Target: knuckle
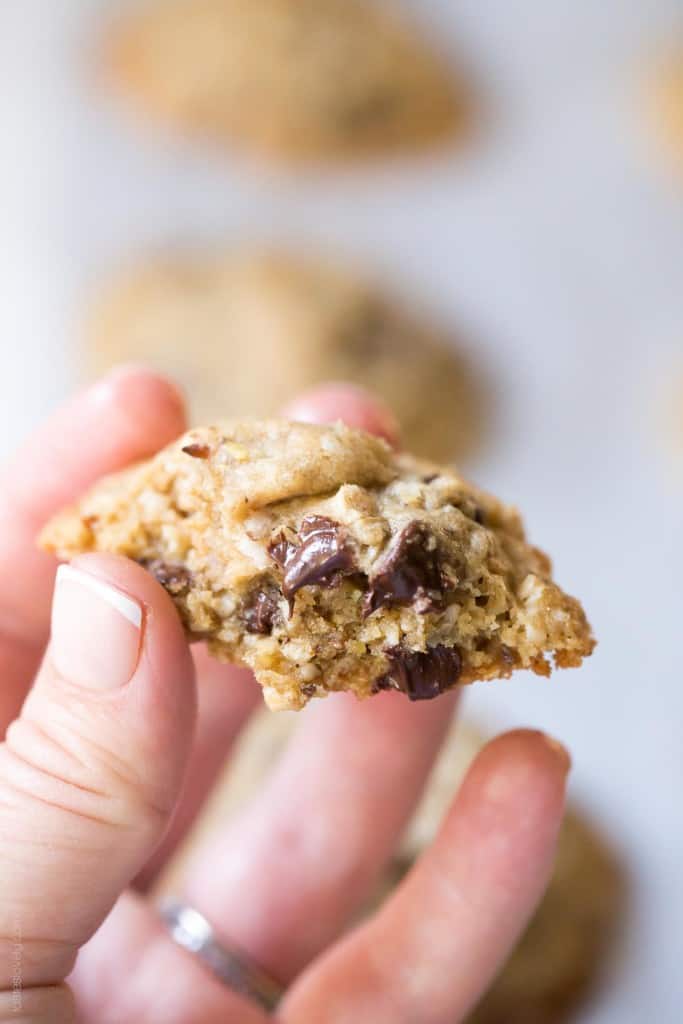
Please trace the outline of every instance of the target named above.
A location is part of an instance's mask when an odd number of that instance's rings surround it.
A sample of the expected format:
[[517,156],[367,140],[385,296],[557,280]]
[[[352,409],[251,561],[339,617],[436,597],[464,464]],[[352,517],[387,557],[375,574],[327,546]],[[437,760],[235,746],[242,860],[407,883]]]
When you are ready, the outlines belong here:
[[73,968],[79,948],[68,939],[51,939],[25,934],[23,928],[15,927],[8,937],[0,935],[0,953],[3,967],[0,971],[0,994],[18,990],[23,994],[28,987],[38,985],[43,986],[58,985],[69,975]]
[[165,825],[171,810],[124,760],[70,723],[66,729],[56,719],[48,725],[22,716],[10,726],[0,753],[0,805],[11,806],[16,814],[41,804],[46,824],[56,816],[63,822],[65,817],[76,823],[104,826],[112,829],[158,831]]
[[76,1024],[76,1009],[72,993],[65,984],[35,988],[14,988],[10,991],[0,993],[0,1021],[26,1022],[32,1024]]

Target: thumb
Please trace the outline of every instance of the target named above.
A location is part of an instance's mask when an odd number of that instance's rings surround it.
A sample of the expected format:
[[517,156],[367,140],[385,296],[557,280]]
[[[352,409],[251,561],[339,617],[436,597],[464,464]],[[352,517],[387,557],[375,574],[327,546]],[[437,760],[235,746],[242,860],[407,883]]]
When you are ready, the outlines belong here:
[[181,625],[167,593],[139,566],[114,556],[86,555],[59,569],[53,606],[51,640],[35,685],[0,749],[0,855],[4,866],[0,889],[0,989],[9,994],[19,979],[22,989],[58,984],[69,974],[79,948],[99,926],[122,891],[143,866],[165,830],[180,789],[194,725],[195,697],[192,661]]

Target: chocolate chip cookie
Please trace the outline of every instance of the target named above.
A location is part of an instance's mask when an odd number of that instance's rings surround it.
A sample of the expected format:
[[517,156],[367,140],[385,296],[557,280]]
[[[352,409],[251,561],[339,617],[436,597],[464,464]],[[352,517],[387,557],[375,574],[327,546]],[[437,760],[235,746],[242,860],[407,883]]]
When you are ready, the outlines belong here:
[[270,709],[301,708],[310,698],[349,689],[362,698],[391,688],[414,700],[430,699],[456,684],[505,676],[522,667],[547,676],[552,668],[577,666],[595,647],[582,606],[553,583],[548,557],[527,543],[518,513],[464,481],[455,471],[393,452],[384,441],[341,425],[321,426],[280,421],[227,421],[216,426],[192,430],[150,461],[102,481],[78,506],[59,515],[43,530],[42,545],[63,558],[94,550],[122,553],[146,566],[172,595],[191,637],[206,640],[215,656],[253,668]]
[[385,400],[398,419],[407,448],[420,455],[446,461],[468,455],[484,435],[483,422],[488,419],[483,389],[469,360],[422,316],[413,314],[354,271],[331,262],[269,250],[229,252],[211,257],[163,257],[114,281],[97,302],[87,330],[87,361],[95,375],[122,361],[143,361],[171,375],[187,389],[195,422],[211,422],[229,412],[234,417],[278,415],[285,403],[301,392],[324,381],[348,381],[363,386]]
[[[555,870],[542,902],[510,958],[482,1002],[468,1019],[468,1024],[560,1024],[573,1018],[578,1006],[598,984],[614,947],[626,904],[626,879],[618,856],[607,839],[576,806],[570,805],[559,839]],[[468,767],[486,740],[471,724],[457,721],[451,727],[425,791],[397,853],[364,914],[383,902],[434,838]],[[296,715],[271,715],[259,714],[240,739],[233,761],[224,775],[188,845],[188,853],[195,843],[207,841],[218,821],[224,824],[258,793],[268,773],[295,730]],[[166,882],[171,892],[177,889],[183,868],[182,859]]]
[[236,142],[273,158],[293,162],[355,156],[370,152],[419,148],[455,134],[464,122],[464,91],[450,70],[388,6],[374,0],[160,0],[155,0],[129,13],[113,26],[106,48],[106,63],[113,82],[142,109],[185,132],[228,142]]

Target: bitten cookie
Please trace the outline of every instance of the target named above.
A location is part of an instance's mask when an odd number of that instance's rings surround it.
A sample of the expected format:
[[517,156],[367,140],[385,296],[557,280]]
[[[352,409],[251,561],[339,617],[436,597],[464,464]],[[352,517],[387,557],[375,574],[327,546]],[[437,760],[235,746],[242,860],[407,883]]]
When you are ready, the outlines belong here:
[[522,667],[547,676],[552,659],[558,667],[578,666],[595,646],[582,607],[552,581],[548,557],[528,544],[517,512],[468,484],[454,472],[392,451],[383,441],[342,425],[320,426],[279,421],[227,421],[214,427],[194,429],[148,462],[104,480],[76,507],[55,518],[42,533],[42,546],[64,558],[92,550],[117,552],[143,563],[172,594],[191,637],[205,639],[215,656],[252,667],[271,709],[300,708],[312,697],[347,689],[363,698],[384,689],[398,689],[414,700],[429,699],[456,684],[505,676]]
[[357,156],[364,153],[425,147],[455,133],[464,121],[464,94],[446,65],[380,0],[156,0],[124,16],[111,30],[105,57],[110,77],[140,108],[186,132],[222,141],[239,142],[250,149],[290,162]]
[[346,380],[362,386],[384,399],[399,420],[406,446],[417,454],[446,461],[466,455],[481,440],[485,404],[483,390],[464,355],[439,337],[437,331],[354,273],[331,263],[268,251],[229,253],[211,258],[167,257],[115,280],[96,305],[87,330],[87,362],[96,375],[123,361],[143,361],[175,377],[187,390],[196,422],[211,422],[228,412],[234,416],[275,416],[292,397],[321,382]]
[[[604,835],[574,806],[570,806],[560,835],[555,869],[543,900],[504,968],[476,1010],[468,1018],[468,1024],[560,1024],[573,1018],[578,1005],[598,983],[613,949],[627,901],[626,880],[618,857]],[[431,844],[469,766],[486,739],[469,723],[458,721],[452,725],[423,796],[393,861],[365,913],[384,901],[423,851]],[[297,720],[295,715],[269,715],[264,713],[256,717],[240,739],[233,759],[187,845],[186,855],[198,843],[209,842],[214,827],[236,815],[261,789],[268,773],[293,734]],[[169,891],[177,890],[183,870],[181,859],[165,882]]]

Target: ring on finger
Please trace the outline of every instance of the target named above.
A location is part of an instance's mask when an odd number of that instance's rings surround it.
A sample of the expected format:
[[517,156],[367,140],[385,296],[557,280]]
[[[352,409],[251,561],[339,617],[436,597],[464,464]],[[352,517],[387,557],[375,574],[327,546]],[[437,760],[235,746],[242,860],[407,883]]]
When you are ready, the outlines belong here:
[[172,939],[182,948],[199,959],[206,968],[225,985],[269,1011],[275,1009],[283,993],[282,987],[263,969],[242,951],[219,939],[209,921],[196,909],[175,901],[165,901],[159,908],[159,913]]

